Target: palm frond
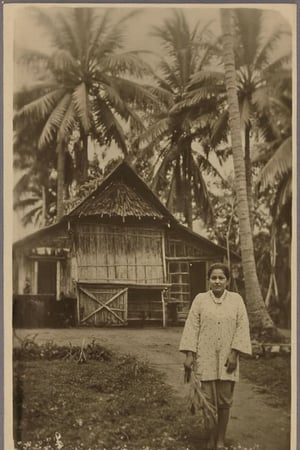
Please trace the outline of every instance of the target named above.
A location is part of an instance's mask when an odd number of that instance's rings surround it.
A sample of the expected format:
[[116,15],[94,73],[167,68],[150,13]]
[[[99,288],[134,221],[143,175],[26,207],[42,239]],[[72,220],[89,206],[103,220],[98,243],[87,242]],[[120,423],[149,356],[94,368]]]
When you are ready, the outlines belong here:
[[54,90],[60,88],[56,82],[47,80],[48,81],[39,81],[31,83],[30,86],[27,86],[19,90],[14,93],[14,109],[15,111],[19,110],[27,104],[37,99],[46,94],[54,91]]
[[52,140],[60,126],[63,120],[65,114],[69,106],[71,99],[71,94],[67,93],[59,102],[57,105],[52,111],[48,119],[45,124],[39,139],[38,145],[40,149],[41,148],[48,144]]
[[127,155],[128,151],[126,143],[126,139],[123,130],[121,126],[106,102],[99,96],[95,100],[97,107],[95,111],[95,117],[94,119],[96,128],[100,134],[105,140],[108,145],[113,141],[115,142],[125,155]]
[[115,86],[106,84],[102,86],[102,87],[104,91],[103,96],[106,100],[108,100],[109,104],[113,106],[115,110],[117,110],[121,117],[125,119],[126,120],[128,120],[129,114],[126,103],[123,100],[120,96],[118,90]]
[[198,71],[192,75],[190,81],[188,85],[189,88],[195,88],[198,84],[202,85],[202,83],[215,82],[213,83],[219,82],[224,83],[224,71],[220,70],[221,71],[213,70],[200,70],[202,71]]
[[93,34],[88,51],[88,57],[92,59],[95,55],[95,54],[101,45],[102,41],[102,37],[106,33],[109,28],[111,22],[110,21],[110,17],[112,12],[112,8],[107,8],[104,12],[101,18],[98,18],[98,20],[96,20],[95,29],[93,30]]
[[270,185],[272,185],[276,180],[281,179],[286,176],[291,172],[292,168],[292,139],[293,138],[289,137],[282,143],[271,158],[264,167],[258,176],[257,183],[261,190],[263,190]]
[[223,141],[227,141],[227,137],[229,128],[229,115],[228,110],[223,111],[220,115],[214,123],[213,123],[211,131],[211,146],[214,148],[220,143]]
[[[33,189],[39,192],[40,192],[40,187],[35,181],[38,177],[38,175],[36,171],[36,168],[34,164],[32,164],[29,169],[22,174],[14,186],[14,190],[13,188],[14,193],[18,195],[23,194],[24,190],[25,190],[24,187],[30,186],[32,190]],[[31,181],[34,180],[34,182]]]
[[264,41],[263,45],[259,48],[255,57],[253,60],[254,67],[258,68],[262,68],[265,65],[269,63],[270,54],[272,54],[277,46],[280,39],[283,35],[285,32],[281,29],[276,29],[278,30],[273,30],[270,36]]
[[80,120],[85,132],[88,132],[90,128],[90,104],[88,96],[88,90],[85,83],[83,81],[75,88],[72,94],[72,98],[74,105],[75,110]]
[[131,80],[120,77],[104,76],[101,74],[102,81],[111,86],[118,91],[118,95],[124,102],[128,102],[135,105],[138,108],[145,110],[154,109],[158,109],[161,105],[158,98],[149,90],[147,86],[137,83]]
[[172,213],[175,213],[176,211],[176,206],[173,204],[176,203],[176,188],[177,184],[176,177],[176,172],[174,169],[171,176],[171,179],[170,186],[167,199],[166,204],[167,209]]
[[202,217],[205,222],[211,224],[214,218],[214,213],[207,188],[207,186],[202,174],[193,156],[191,158],[191,171],[193,178],[194,200],[198,208],[202,213]]
[[59,49],[54,52],[51,56],[49,63],[50,68],[55,72],[59,72],[57,73],[62,74],[65,72],[71,73],[75,73],[78,68],[78,61],[74,58],[70,52],[64,49]]
[[79,33],[79,27],[76,18],[76,13],[74,8],[71,13],[65,14],[63,12],[58,14],[57,21],[59,28],[61,39],[63,46],[56,46],[60,49],[64,49],[75,59],[80,60],[82,55],[81,54],[81,43]]
[[43,209],[41,205],[40,205],[35,208],[33,208],[24,215],[22,217],[21,221],[24,227],[25,227],[30,224],[37,225],[44,222],[43,221],[42,215]]
[[149,85],[143,85],[144,88],[151,94],[161,103],[167,107],[165,108],[170,108],[174,105],[174,101],[173,96],[169,91],[161,87]]
[[151,183],[151,188],[155,191],[153,192],[157,192],[160,181],[166,179],[166,174],[169,167],[170,163],[176,159],[178,155],[178,147],[175,145],[169,147],[165,150],[163,158],[155,174]]
[[159,63],[158,68],[158,69],[162,74],[165,80],[164,83],[160,83],[161,87],[167,88],[166,87],[168,85],[170,90],[170,87],[173,93],[177,91],[180,86],[180,73],[170,64],[165,60],[162,59]]
[[251,106],[249,101],[247,97],[244,97],[240,102],[240,114],[241,122],[244,126],[249,123],[250,118],[251,114]]
[[48,66],[49,62],[49,55],[41,51],[37,50],[30,49],[24,48],[19,48],[18,51],[17,63],[19,63],[22,65],[27,66],[30,68],[37,68],[44,67],[44,68]]
[[95,55],[98,60],[101,60],[109,54],[113,54],[116,50],[121,48],[123,44],[124,36],[124,29],[123,27],[124,23],[137,14],[141,11],[137,9],[132,11],[125,15],[121,18],[115,23],[110,25],[109,30],[104,37],[99,43],[97,50],[97,52],[95,48]]
[[39,202],[41,202],[41,197],[35,196],[33,197],[29,197],[21,199],[16,200],[13,204],[13,209],[16,210],[21,209],[23,210],[27,208],[35,205]]
[[207,85],[189,92],[188,93],[183,100],[177,102],[170,110],[170,114],[178,113],[184,111],[182,110],[188,109],[192,107],[199,106],[205,100],[216,97],[216,88],[212,85]]
[[267,110],[270,106],[270,95],[269,88],[264,86],[264,87],[257,88],[252,94],[252,100],[253,104],[257,107],[259,111],[263,111]]
[[75,126],[77,122],[76,117],[76,113],[73,101],[71,100],[69,103],[68,107],[61,122],[59,129],[57,133],[57,142],[61,141],[67,137],[71,132]]
[[149,143],[154,141],[158,138],[161,139],[166,135],[169,133],[170,127],[170,119],[167,117],[164,118],[156,122],[152,125],[148,127],[146,131],[139,136],[138,141],[140,143],[147,142]]
[[127,106],[127,108],[129,115],[129,123],[130,129],[135,135],[135,133],[139,134],[143,133],[146,129],[144,122],[135,111],[135,110]]
[[152,73],[152,69],[150,69],[148,64],[143,61],[140,57],[138,52],[130,51],[124,53],[118,54],[109,54],[101,59],[101,68],[103,71],[107,71],[113,74],[122,74],[127,73],[132,76],[140,78],[144,76]]
[[21,120],[30,121],[41,121],[45,119],[51,112],[53,108],[57,103],[63,97],[65,93],[65,88],[58,88],[29,103],[24,106],[14,114],[14,119],[17,121]]
[[43,10],[39,8],[33,7],[31,10],[39,27],[43,27],[46,31],[51,40],[53,47],[60,48],[65,48],[66,42],[65,36],[58,22],[57,17],[52,17],[48,14],[47,10]]
[[271,209],[272,214],[276,221],[282,220],[286,222],[290,222],[290,217],[288,217],[291,213],[291,206],[290,204],[292,196],[292,175],[290,172],[290,175],[281,180],[277,187],[275,197]]
[[235,10],[235,16],[237,20],[238,31],[238,39],[242,44],[239,48],[239,57],[237,60],[237,67],[243,65],[250,66],[255,59],[261,33],[262,19],[262,10],[257,9],[253,8],[239,8]]
[[291,51],[288,51],[288,52],[283,55],[282,55],[274,60],[270,63],[263,70],[263,74],[265,78],[269,79],[270,76],[272,80],[274,75],[276,75],[284,78],[286,77],[291,78],[291,73],[290,66],[291,68],[292,55]]

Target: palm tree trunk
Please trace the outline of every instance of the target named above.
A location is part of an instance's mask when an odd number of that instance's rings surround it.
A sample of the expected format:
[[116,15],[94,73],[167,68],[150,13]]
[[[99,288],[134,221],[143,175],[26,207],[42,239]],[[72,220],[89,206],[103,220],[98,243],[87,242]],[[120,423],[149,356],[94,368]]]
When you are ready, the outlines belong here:
[[45,186],[42,186],[42,224],[41,222],[42,227],[46,226],[47,218],[47,213],[46,196],[46,190]]
[[187,226],[191,229],[193,229],[193,206],[192,202],[193,198],[192,195],[192,185],[191,170],[191,166],[192,150],[190,146],[187,149],[186,161],[185,186],[185,195],[186,203],[185,207],[186,217]]
[[64,206],[63,202],[64,198],[64,173],[65,153],[64,146],[62,141],[59,141],[57,145],[57,222],[63,217],[64,213]]
[[253,232],[254,224],[254,207],[253,203],[252,184],[252,167],[250,155],[250,124],[247,124],[245,128],[245,165],[246,177],[247,193],[249,209],[250,219],[251,229]]
[[83,154],[82,157],[82,182],[84,182],[87,180],[88,176],[88,135],[84,132],[81,133],[82,147]]
[[221,9],[221,19],[223,35],[223,57],[225,69],[225,78],[229,109],[229,113],[233,158],[236,184],[237,200],[237,208],[239,220],[242,261],[245,281],[246,297],[246,304],[252,330],[257,329],[276,328],[266,309],[257,277],[250,220],[247,192],[245,166],[243,156],[243,149],[241,137],[241,125],[237,92],[235,63],[233,45],[233,38],[231,32],[232,11],[229,9]]

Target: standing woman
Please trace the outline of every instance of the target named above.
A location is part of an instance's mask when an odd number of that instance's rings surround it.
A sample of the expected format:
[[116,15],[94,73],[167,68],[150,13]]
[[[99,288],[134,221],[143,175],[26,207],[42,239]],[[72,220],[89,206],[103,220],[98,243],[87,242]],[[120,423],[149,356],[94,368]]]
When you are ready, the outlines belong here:
[[203,392],[211,403],[216,404],[218,415],[218,422],[216,428],[209,440],[208,448],[220,450],[225,448],[225,437],[233,395],[235,382],[239,379],[239,353],[251,354],[251,345],[249,329],[249,323],[245,306],[240,294],[226,290],[229,280],[229,270],[227,266],[221,263],[215,263],[208,269],[209,292],[199,293],[194,299],[185,325],[180,344],[180,351],[186,354],[184,365],[187,370],[193,368],[196,375],[200,379]]

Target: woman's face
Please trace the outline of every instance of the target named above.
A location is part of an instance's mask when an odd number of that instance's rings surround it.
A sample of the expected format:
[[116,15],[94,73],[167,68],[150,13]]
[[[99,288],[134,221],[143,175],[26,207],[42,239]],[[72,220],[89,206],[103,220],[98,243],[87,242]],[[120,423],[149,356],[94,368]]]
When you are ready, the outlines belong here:
[[216,296],[221,296],[226,288],[227,286],[228,281],[222,269],[214,269],[211,273],[209,279],[209,286],[210,288]]

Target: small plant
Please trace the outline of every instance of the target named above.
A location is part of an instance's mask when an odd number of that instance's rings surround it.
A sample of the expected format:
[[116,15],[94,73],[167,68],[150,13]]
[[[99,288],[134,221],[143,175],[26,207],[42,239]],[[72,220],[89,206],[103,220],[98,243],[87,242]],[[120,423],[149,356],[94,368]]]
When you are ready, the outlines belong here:
[[72,360],[80,363],[85,362],[88,360],[108,360],[112,358],[112,353],[99,344],[97,344],[94,340],[85,346],[83,341],[81,347],[72,345],[70,342],[68,346],[60,346],[48,340],[46,343],[39,345],[34,341],[35,337],[27,337],[21,340],[21,346],[13,348],[13,356],[15,360],[36,360],[40,359],[51,360]]

